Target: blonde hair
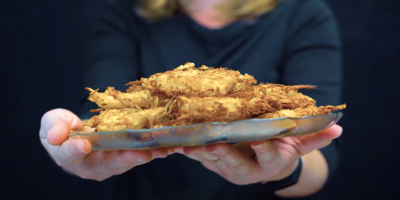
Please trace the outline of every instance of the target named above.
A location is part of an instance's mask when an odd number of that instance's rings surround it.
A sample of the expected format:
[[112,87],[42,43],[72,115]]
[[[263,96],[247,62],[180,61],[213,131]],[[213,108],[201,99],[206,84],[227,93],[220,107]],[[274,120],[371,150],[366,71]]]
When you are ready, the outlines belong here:
[[[232,20],[250,20],[254,19],[263,14],[274,9],[281,0],[228,0],[224,2],[216,6],[216,7],[221,13],[225,20],[229,21]],[[141,0],[139,6],[138,11],[140,16],[145,18],[149,20],[159,20],[171,16],[178,11],[183,11],[183,6],[179,2],[179,0]]]

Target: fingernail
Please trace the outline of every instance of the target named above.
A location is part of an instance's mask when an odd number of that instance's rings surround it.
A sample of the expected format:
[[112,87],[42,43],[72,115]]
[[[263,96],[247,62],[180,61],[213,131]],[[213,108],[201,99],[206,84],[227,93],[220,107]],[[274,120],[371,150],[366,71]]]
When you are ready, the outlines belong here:
[[185,147],[183,148],[183,152],[185,155],[189,155],[194,152],[195,148],[196,147]]
[[210,161],[214,161],[220,159],[216,156],[211,154],[204,153],[202,156],[203,158]]
[[87,154],[91,152],[87,152],[83,150],[86,146],[91,145],[87,143],[90,143],[86,140],[82,140],[78,142],[75,147],[78,151],[84,154]]
[[81,149],[77,149],[84,154],[88,154],[90,152],[85,152],[85,151]]
[[219,154],[220,152],[220,150],[218,149],[209,153],[215,154]]
[[140,162],[145,162],[145,160],[140,158],[138,158],[137,161]]
[[253,149],[260,150],[264,148],[265,148],[265,143],[261,143],[263,144],[258,144],[260,145],[253,146]]
[[208,152],[211,153],[216,154],[220,153],[220,151],[217,147],[216,145],[209,145],[205,147]]
[[163,158],[168,157],[163,155],[162,155],[158,153],[154,153],[152,157],[153,157],[153,159],[159,158]]
[[79,142],[74,146],[73,150],[74,148],[74,151],[75,155],[81,157],[89,153],[90,152],[85,152],[82,147],[85,145],[79,144]]
[[75,154],[77,157],[82,157],[86,155],[87,153],[80,149],[76,147],[74,148]]

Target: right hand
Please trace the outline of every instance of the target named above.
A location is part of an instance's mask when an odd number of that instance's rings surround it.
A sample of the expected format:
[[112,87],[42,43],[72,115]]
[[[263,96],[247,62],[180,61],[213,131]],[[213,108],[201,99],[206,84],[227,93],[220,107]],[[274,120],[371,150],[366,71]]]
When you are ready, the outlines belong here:
[[131,150],[122,151],[104,152],[100,151],[92,152],[92,145],[87,139],[69,139],[69,133],[71,129],[78,130],[83,128],[82,122],[76,115],[69,111],[64,109],[55,109],[48,112],[42,117],[41,124],[40,133],[39,133],[42,144],[47,151],[56,163],[66,171],[85,179],[89,179],[101,181],[115,175],[121,174],[136,166],[144,164],[156,158],[163,158],[174,152],[173,148],[164,148],[148,150],[139,150],[135,151]]

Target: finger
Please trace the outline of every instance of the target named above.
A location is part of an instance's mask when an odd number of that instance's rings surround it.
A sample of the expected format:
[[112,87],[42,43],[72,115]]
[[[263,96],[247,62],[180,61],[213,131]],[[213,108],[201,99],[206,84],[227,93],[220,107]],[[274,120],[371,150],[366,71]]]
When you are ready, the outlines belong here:
[[42,117],[41,124],[42,131],[40,133],[42,138],[48,138],[48,142],[53,145],[58,146],[56,145],[61,145],[64,141],[68,139],[69,131],[72,129],[78,129],[82,128],[82,123],[80,119],[76,115],[69,111],[64,109],[56,109],[48,112]]
[[177,148],[174,150],[179,151],[181,149],[184,154],[186,155],[190,155],[194,152],[201,150],[205,147],[203,146],[187,146],[189,147]]
[[47,137],[48,143],[54,146],[56,146],[60,145],[69,138],[69,134],[70,128],[68,123],[64,121],[60,120],[58,121],[56,121],[53,126],[47,133]]
[[256,154],[256,158],[258,162],[259,165],[264,169],[270,169],[277,168],[279,164],[281,161],[281,157],[277,148],[273,145],[271,141],[267,140],[265,141],[258,141],[252,142],[250,143]]
[[339,125],[335,125],[333,126],[320,132],[300,137],[296,145],[299,152],[301,152],[303,155],[308,153],[316,149],[319,149],[324,147],[330,144],[332,140],[338,138],[341,134],[343,130]]
[[174,147],[172,148],[172,152],[170,152],[170,154],[173,153],[185,154],[183,148],[184,147]]
[[183,150],[184,154],[186,155],[190,158],[198,161],[201,162],[204,167],[224,177],[230,177],[235,176],[235,173],[231,170],[230,170],[228,166],[219,159],[218,156],[212,154],[206,151],[205,146],[201,146],[199,147],[184,147]]
[[219,159],[218,156],[210,154],[205,150],[205,146],[198,146],[196,147],[185,147],[183,148],[183,152],[189,157],[193,159],[197,160],[201,162],[205,161],[209,161],[213,162],[218,160]]
[[237,143],[232,146],[236,146],[234,147],[237,148],[237,149],[245,154],[252,156],[255,155],[255,152],[250,145],[250,143],[249,142],[246,142],[242,143]]
[[219,164],[215,164],[215,162],[210,161],[206,161],[202,162],[202,165],[209,170],[214,172],[220,175],[225,177],[230,176],[234,175],[233,174],[234,173],[230,170],[226,170],[224,171],[228,171],[232,174],[223,173],[222,172],[221,167],[219,168],[215,167],[221,164],[225,166],[223,167],[229,169],[225,164],[218,160],[217,162],[221,162]]
[[[64,167],[69,165],[74,164],[81,160],[92,151],[92,146],[90,142],[84,139],[70,139],[63,143],[58,149],[56,153],[55,160],[59,162],[58,164]],[[53,147],[56,148],[58,147]]]
[[173,149],[169,148],[157,148],[159,149],[154,149],[150,150],[150,151],[152,155],[152,159],[160,158],[164,158],[171,154],[172,151],[173,153]]
[[86,158],[82,163],[87,168],[95,173],[100,174],[114,174],[119,173],[122,171],[126,171],[134,167],[139,165],[144,164],[152,160],[152,155],[150,151],[144,150],[142,151],[124,151],[104,152],[93,154]]
[[[196,146],[194,147],[183,147],[181,150],[182,153],[188,157],[194,160],[196,160],[203,163],[206,161],[208,161],[212,162],[218,160],[218,157],[216,156],[211,155],[207,156],[208,155],[203,155],[205,151],[205,150],[204,146]],[[180,153],[180,151],[176,149],[174,150]]]
[[[226,165],[229,169],[237,174],[241,175],[246,176],[250,175],[254,171],[259,169],[256,162],[247,155],[241,152],[233,146],[228,144],[212,144],[214,145],[209,145],[205,147],[206,151],[213,155],[217,156],[220,161]],[[224,168],[224,165],[215,161],[214,160],[214,165],[225,173],[228,173],[226,168]]]

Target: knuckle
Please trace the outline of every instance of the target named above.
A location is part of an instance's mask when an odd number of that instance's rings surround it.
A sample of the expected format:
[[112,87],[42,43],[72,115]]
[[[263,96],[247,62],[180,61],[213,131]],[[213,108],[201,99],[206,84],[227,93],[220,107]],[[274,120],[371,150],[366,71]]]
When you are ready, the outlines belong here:
[[205,152],[201,152],[196,155],[203,160],[210,161],[215,161],[219,159],[217,155],[210,154]]
[[228,167],[231,169],[234,170],[240,170],[244,168],[245,163],[243,162],[241,162],[236,164]]
[[212,161],[210,161],[214,164],[212,165],[219,166],[222,164],[222,161],[218,159],[218,160]]
[[48,120],[46,119],[51,118],[51,116],[54,112],[54,110],[49,110],[51,111],[46,111],[48,112],[44,113],[41,119],[41,123],[43,124],[43,121]]
[[67,164],[73,164],[75,163],[85,155],[82,153],[78,152],[78,150],[75,150],[75,148],[68,144],[64,145],[63,145],[58,149],[57,156],[62,163]]
[[74,159],[69,155],[65,154],[67,155],[62,156],[60,159],[61,162],[65,165],[69,165],[74,163]]
[[218,157],[225,157],[229,154],[229,150],[221,148],[219,154],[218,152]]
[[70,164],[69,160],[70,160],[68,155],[66,154],[65,153],[65,152],[60,149],[57,153],[57,158],[58,156],[57,163],[58,165],[62,167],[65,167],[69,165]]

